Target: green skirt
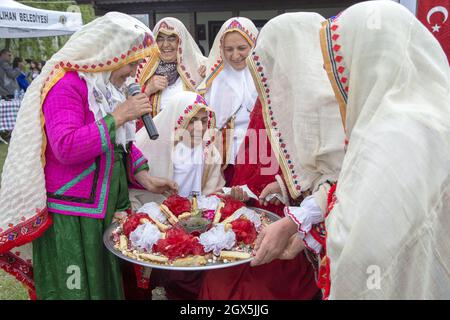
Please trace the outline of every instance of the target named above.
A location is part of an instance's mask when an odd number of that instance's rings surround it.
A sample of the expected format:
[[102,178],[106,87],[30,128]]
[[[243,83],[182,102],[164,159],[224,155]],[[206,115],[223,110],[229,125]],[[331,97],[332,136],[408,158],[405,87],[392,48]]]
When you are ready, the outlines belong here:
[[115,160],[110,185],[109,198],[105,218],[101,219],[53,214],[53,224],[41,237],[33,241],[33,269],[37,298],[42,299],[124,299],[120,260],[107,250],[103,243],[102,237],[105,230],[111,223],[115,212],[128,209],[130,205],[128,194],[127,178],[122,153],[115,149]]

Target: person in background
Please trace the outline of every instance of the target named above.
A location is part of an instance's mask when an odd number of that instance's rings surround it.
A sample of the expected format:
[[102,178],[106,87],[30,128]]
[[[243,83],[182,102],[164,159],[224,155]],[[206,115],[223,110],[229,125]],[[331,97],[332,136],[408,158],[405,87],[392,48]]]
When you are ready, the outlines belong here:
[[0,96],[8,98],[13,98],[16,90],[18,90],[19,86],[16,79],[20,74],[21,72],[17,70],[14,70],[12,66],[11,67],[12,56],[11,52],[7,49],[2,49],[0,52]]
[[30,66],[29,79],[30,82],[34,80],[40,73],[40,69],[38,67],[38,63],[34,60],[30,62]]
[[29,83],[27,79],[27,75],[25,71],[25,60],[20,57],[15,57],[13,63],[13,67],[14,71],[20,71],[19,75],[16,79],[19,86],[19,89],[23,90],[24,92],[28,89]]

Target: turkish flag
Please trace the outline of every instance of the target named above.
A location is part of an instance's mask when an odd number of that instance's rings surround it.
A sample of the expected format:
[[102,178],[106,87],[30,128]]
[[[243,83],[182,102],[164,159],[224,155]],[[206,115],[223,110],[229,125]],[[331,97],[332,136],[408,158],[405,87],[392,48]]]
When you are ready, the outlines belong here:
[[418,0],[417,9],[417,17],[433,34],[440,43],[447,57],[450,64],[450,0]]

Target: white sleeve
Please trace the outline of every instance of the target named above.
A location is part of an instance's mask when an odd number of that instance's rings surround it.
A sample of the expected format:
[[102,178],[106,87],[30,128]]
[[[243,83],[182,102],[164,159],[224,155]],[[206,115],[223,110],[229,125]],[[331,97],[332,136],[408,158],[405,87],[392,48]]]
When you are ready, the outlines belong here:
[[300,207],[285,207],[285,214],[291,217],[298,226],[299,232],[305,236],[311,229],[314,224],[317,224],[323,221],[323,215],[321,209],[316,202],[314,195],[312,195],[305,198],[300,205]]
[[321,252],[322,248],[321,244],[309,233],[314,225],[319,223],[324,220],[324,216],[321,208],[316,202],[314,194],[309,196],[303,200],[299,207],[285,207],[285,215],[290,217],[298,226],[299,235],[300,235],[304,242],[306,247],[311,250],[317,254]]

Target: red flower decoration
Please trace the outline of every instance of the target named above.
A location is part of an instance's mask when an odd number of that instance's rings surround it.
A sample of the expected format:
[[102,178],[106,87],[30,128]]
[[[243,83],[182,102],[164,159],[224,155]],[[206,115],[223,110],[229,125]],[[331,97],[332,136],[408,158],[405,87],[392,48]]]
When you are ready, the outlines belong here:
[[216,195],[219,197],[225,202],[225,206],[222,208],[221,213],[221,221],[222,221],[233,214],[234,212],[242,207],[244,207],[244,203],[229,196],[222,196]]
[[236,241],[238,242],[242,242],[246,244],[251,244],[256,240],[257,236],[257,232],[255,227],[253,223],[249,220],[241,217],[242,218],[237,219],[232,222],[231,221],[232,229],[236,235]]
[[125,236],[129,238],[130,233],[134,231],[140,224],[140,220],[144,218],[145,218],[151,221],[151,219],[147,214],[143,213],[134,213],[128,216],[126,221],[123,225],[123,232]]
[[202,246],[197,238],[187,233],[183,229],[175,227],[166,232],[166,239],[161,239],[153,246],[153,251],[158,252],[165,255],[171,260],[180,257],[185,257],[191,255],[204,255],[205,253]]
[[191,203],[189,199],[182,197],[178,195],[173,195],[169,197],[162,203],[167,206],[174,215],[178,217],[180,214],[191,211]]

